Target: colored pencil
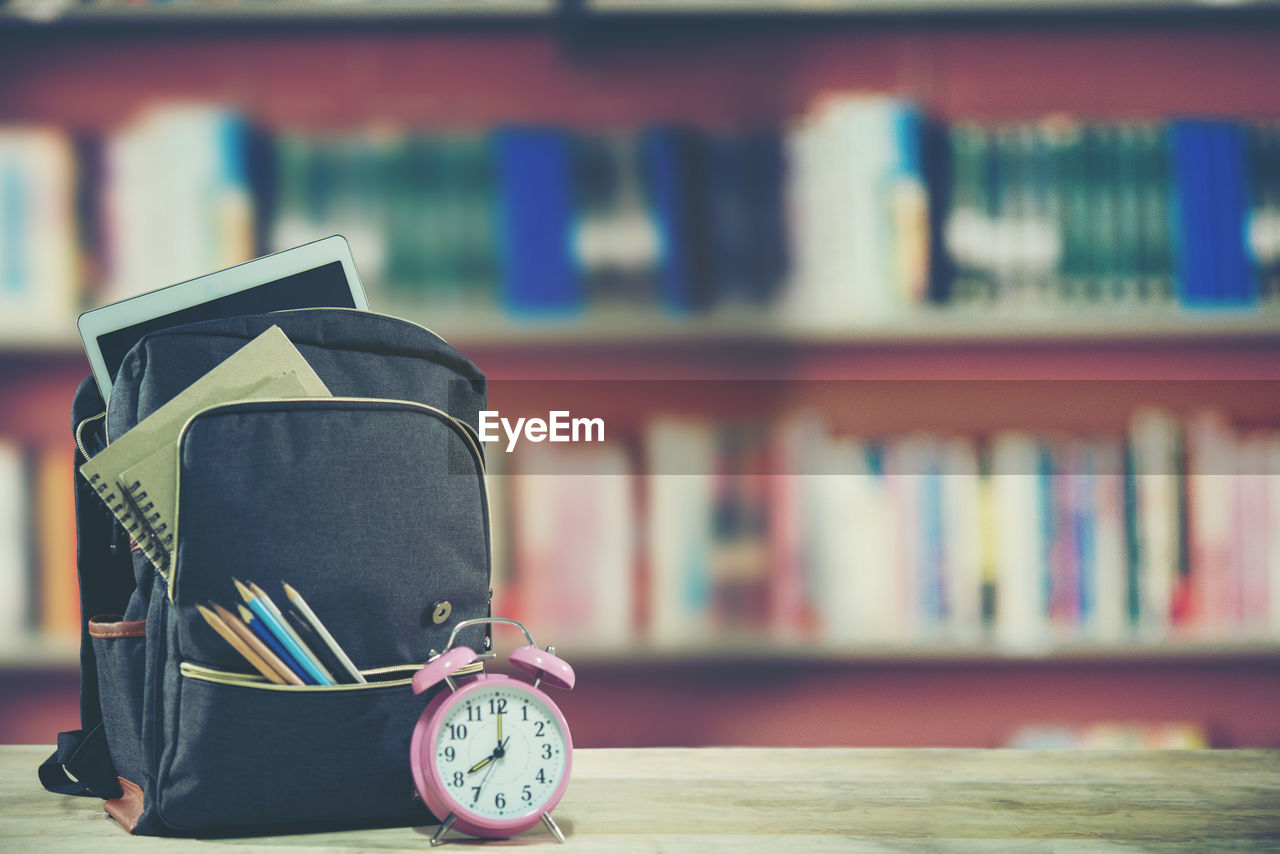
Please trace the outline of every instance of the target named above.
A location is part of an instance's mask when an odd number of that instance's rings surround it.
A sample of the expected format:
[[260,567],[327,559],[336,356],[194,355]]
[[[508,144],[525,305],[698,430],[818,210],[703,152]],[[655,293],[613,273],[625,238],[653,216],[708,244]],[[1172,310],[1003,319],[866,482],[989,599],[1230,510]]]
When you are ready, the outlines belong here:
[[237,612],[241,621],[274,653],[287,668],[299,677],[307,684],[316,684],[315,680],[311,678],[261,621],[254,616],[250,610],[243,605],[237,605]]
[[238,616],[220,605],[212,604],[213,609],[226,626],[236,634],[269,666],[275,670],[287,684],[301,685],[306,683],[285,664],[269,647],[260,640]]
[[267,679],[276,684],[285,684],[283,677],[269,665],[255,652],[211,610],[198,604],[197,609],[206,622],[254,667]]
[[316,633],[352,679],[359,683],[368,682],[318,617],[299,593],[289,583],[284,583],[283,588],[289,601]]
[[259,617],[308,674],[319,684],[327,686],[335,684],[335,680],[307,649],[295,633],[282,618],[277,616],[278,611],[273,602],[268,606],[269,599],[255,584],[253,591],[239,580],[233,579],[236,588],[252,612]]
[[330,669],[331,665],[325,662],[304,636],[308,634],[295,629],[283,610],[274,601],[260,586],[253,582],[249,582],[246,586],[277,619],[283,628],[306,653],[320,670],[335,683],[339,681],[333,675]]

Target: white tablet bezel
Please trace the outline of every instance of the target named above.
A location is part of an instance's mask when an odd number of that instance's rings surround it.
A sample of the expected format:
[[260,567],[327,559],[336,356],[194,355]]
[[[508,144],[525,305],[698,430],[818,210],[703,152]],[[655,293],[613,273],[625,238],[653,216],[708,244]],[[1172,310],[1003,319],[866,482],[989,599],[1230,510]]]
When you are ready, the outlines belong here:
[[98,344],[99,336],[200,304],[335,262],[340,262],[356,309],[369,310],[368,302],[346,239],[338,234],[259,258],[204,276],[178,283],[85,312],[79,316],[77,324],[91,369],[104,400],[110,397],[112,380]]

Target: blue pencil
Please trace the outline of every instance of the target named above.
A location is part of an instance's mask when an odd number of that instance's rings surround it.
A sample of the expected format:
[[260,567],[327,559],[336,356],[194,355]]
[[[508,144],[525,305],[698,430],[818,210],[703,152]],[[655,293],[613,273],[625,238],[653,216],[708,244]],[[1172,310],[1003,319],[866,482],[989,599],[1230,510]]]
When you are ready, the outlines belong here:
[[260,619],[258,619],[246,606],[240,605],[238,609],[239,615],[245,624],[296,674],[307,684],[318,684],[314,678],[306,671],[275,637]]
[[250,609],[265,625],[294,657],[299,664],[314,678],[319,685],[329,686],[336,683],[324,668],[306,649],[296,637],[292,630],[281,622],[264,602],[265,594],[258,596],[238,580],[233,579],[236,588]]

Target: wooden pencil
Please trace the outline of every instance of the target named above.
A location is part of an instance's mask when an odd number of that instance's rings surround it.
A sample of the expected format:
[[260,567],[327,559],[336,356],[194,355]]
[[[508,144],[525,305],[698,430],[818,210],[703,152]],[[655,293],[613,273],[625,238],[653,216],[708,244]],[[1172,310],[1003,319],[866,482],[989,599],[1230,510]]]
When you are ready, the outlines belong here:
[[318,684],[311,681],[305,671],[293,658],[262,620],[258,619],[251,611],[243,605],[237,605],[236,612],[242,621],[281,661],[288,669],[300,677],[305,684]]
[[292,628],[283,614],[266,593],[255,584],[251,583],[247,586],[233,578],[235,586],[253,613],[261,619],[281,643],[316,682],[321,685],[332,685],[338,683]]
[[285,683],[297,685],[302,685],[306,683],[286,665],[274,652],[269,649],[237,615],[220,605],[214,604],[213,608],[217,614],[230,629],[236,634],[271,668],[275,670]]
[[254,667],[267,679],[276,684],[285,684],[285,680],[251,648],[213,611],[201,605],[196,605],[197,609],[206,622]]

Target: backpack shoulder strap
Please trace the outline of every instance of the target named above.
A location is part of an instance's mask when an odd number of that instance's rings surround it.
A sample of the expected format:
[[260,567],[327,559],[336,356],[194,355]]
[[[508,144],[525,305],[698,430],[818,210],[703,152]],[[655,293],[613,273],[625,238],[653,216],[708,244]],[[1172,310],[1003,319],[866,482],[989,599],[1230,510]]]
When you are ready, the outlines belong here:
[[[117,540],[114,519],[86,482],[76,472],[74,489],[77,544],[77,568],[81,614],[81,643],[80,647],[81,693],[80,697],[81,729],[57,734],[57,750],[39,767],[39,778],[45,789],[65,794],[90,795],[106,798],[119,796],[120,791],[103,730],[96,657],[88,631],[89,618],[97,614],[123,611],[135,584],[126,540]],[[82,422],[101,422],[106,407],[91,376],[81,382],[72,404],[72,430],[77,441],[75,467],[102,448],[101,430],[80,429]]]
[[121,789],[108,750],[102,722],[87,734],[80,730],[58,733],[57,747],[53,754],[39,766],[38,773],[41,784],[49,791],[67,795],[94,796],[106,799],[120,797]]

